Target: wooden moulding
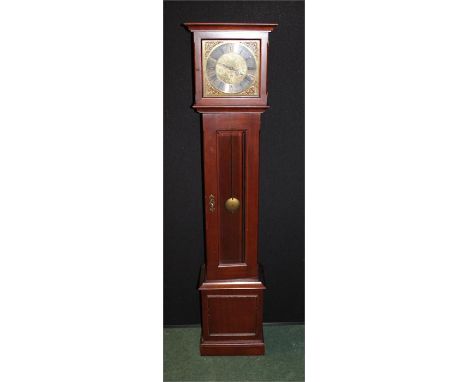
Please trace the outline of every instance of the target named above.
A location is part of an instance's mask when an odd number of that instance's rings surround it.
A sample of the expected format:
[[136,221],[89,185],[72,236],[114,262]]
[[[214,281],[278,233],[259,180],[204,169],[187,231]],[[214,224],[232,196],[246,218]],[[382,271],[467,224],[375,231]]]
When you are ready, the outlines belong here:
[[199,291],[207,290],[220,289],[258,289],[265,290],[263,268],[261,264],[258,264],[257,273],[258,277],[245,278],[216,280],[206,280],[206,267],[204,263],[201,268],[198,286]]
[[251,113],[262,113],[269,109],[269,106],[211,106],[206,106],[194,104],[192,107],[199,113],[230,113],[234,112]]
[[210,31],[214,30],[219,31],[227,30],[254,31],[263,31],[270,32],[279,24],[273,23],[207,23],[193,22],[184,23],[188,30],[193,31]]
[[265,355],[265,346],[263,340],[261,341],[252,341],[251,343],[244,341],[237,343],[212,343],[207,341],[205,342],[202,341],[200,345],[200,355],[205,356],[246,356]]

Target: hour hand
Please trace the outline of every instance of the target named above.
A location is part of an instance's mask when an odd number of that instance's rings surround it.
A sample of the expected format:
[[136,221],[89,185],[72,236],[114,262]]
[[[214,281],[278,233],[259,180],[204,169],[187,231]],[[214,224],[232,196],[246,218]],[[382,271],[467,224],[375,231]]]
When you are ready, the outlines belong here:
[[233,67],[226,66],[227,68],[231,70],[237,75],[242,75],[241,71],[239,70],[241,69],[237,69]]
[[221,64],[221,65],[229,70],[234,71],[235,71],[235,68],[232,67],[225,64]]

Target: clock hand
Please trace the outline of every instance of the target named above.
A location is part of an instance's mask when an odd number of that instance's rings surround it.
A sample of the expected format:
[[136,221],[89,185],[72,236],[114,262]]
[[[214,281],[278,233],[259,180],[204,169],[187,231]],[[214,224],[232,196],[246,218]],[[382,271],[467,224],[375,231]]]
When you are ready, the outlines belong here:
[[221,64],[221,65],[229,70],[233,71],[237,70],[236,69],[232,67],[225,64]]
[[240,70],[228,65],[221,63],[220,65],[231,71],[233,71],[237,76],[242,75],[242,76],[245,74],[240,71]]
[[240,70],[233,67],[224,65],[224,66],[230,70],[235,72],[236,75],[240,75],[241,74]]
[[238,70],[235,70],[235,74],[238,76],[245,76],[245,72],[244,74],[240,69],[236,69]]

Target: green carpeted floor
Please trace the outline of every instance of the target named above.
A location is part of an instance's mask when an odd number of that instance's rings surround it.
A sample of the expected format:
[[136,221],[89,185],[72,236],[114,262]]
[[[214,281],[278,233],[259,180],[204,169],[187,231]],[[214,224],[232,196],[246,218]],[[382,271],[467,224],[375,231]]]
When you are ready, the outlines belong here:
[[267,353],[263,356],[209,357],[203,357],[199,355],[200,328],[164,328],[164,381],[236,381],[240,382],[267,381],[283,382],[290,381],[304,381],[304,325],[264,325],[264,339]]

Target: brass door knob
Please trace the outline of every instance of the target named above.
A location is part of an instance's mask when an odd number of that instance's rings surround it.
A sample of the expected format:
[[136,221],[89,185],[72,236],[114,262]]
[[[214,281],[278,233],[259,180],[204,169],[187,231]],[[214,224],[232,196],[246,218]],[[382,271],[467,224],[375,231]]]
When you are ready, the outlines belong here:
[[225,203],[225,208],[232,213],[233,213],[238,209],[240,205],[240,201],[236,198],[233,197],[229,198],[228,198]]

